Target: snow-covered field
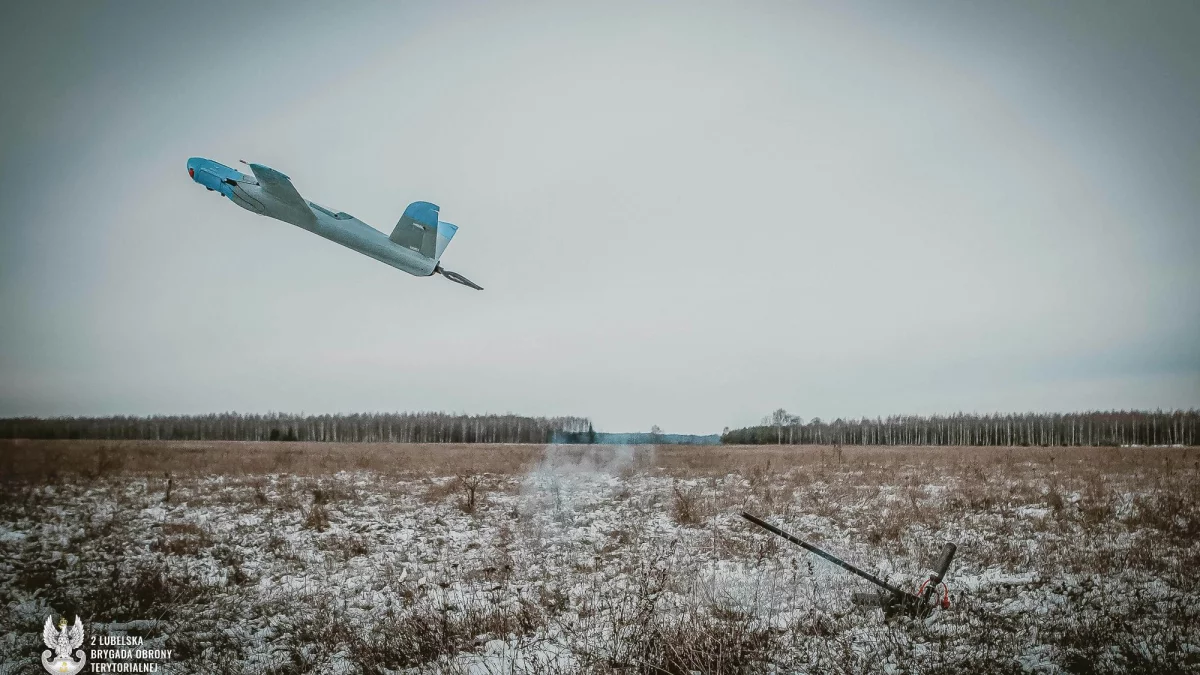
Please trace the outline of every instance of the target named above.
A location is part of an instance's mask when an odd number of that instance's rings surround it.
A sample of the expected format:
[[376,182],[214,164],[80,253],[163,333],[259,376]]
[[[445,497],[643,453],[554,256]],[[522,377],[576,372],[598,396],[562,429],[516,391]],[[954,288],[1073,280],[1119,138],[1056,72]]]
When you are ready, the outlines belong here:
[[[1200,471],[1196,449],[942,448],[702,448],[458,447],[439,472],[437,446],[393,455],[382,445],[368,462],[309,445],[292,453],[325,453],[314,472],[292,460],[259,472],[229,459],[256,448],[214,444],[131,450],[126,446],[74,445],[68,454],[51,444],[9,445],[0,502],[0,673],[40,673],[41,631],[47,615],[81,616],[88,636],[140,635],[143,649],[170,649],[161,670],[180,673],[607,672],[1200,672]],[[951,606],[921,621],[851,606],[850,595],[870,585],[741,519],[740,510],[753,513],[914,592],[946,540],[960,548],[948,578]],[[171,453],[190,453],[185,471]]]

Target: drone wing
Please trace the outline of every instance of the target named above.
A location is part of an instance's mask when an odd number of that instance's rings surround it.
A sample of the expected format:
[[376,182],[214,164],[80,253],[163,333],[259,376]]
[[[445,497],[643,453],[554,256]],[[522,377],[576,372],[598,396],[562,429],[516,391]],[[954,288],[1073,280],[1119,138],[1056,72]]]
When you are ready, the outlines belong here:
[[47,647],[51,649],[55,649],[57,645],[59,633],[55,627],[50,617],[48,616],[44,625],[43,632],[43,639]]
[[78,615],[74,624],[69,630],[68,638],[70,642],[71,648],[73,650],[82,646],[84,641],[84,634],[83,625]]
[[289,177],[282,173],[264,165],[249,163],[248,165],[264,191],[281,203],[289,207],[306,220],[315,218],[308,204],[299,193],[291,182]]

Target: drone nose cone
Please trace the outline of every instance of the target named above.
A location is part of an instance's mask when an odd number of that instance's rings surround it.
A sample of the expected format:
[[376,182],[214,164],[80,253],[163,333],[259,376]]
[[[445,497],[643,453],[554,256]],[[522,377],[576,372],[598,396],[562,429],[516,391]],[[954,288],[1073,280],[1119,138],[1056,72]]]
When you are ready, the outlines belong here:
[[225,196],[232,196],[231,184],[226,180],[240,175],[227,167],[211,160],[199,157],[193,157],[188,160],[187,167],[189,175],[193,181],[212,191],[216,191]]

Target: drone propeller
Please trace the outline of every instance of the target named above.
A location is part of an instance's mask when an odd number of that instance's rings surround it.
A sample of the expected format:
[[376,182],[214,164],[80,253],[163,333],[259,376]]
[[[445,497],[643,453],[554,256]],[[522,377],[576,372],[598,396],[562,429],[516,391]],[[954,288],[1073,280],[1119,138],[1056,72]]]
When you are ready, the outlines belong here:
[[483,290],[482,287],[472,282],[460,274],[446,270],[438,264],[435,268],[434,273],[440,274],[449,280],[472,288],[478,290]]

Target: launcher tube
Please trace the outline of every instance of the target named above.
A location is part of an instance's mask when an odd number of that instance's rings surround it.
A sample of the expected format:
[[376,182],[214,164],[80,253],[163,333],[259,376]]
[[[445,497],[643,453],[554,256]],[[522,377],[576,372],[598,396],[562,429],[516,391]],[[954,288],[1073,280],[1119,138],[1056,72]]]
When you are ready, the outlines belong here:
[[750,514],[743,512],[742,516],[749,521],[803,548],[854,574],[859,576],[881,587],[898,596],[909,596],[910,594],[830,554]]

